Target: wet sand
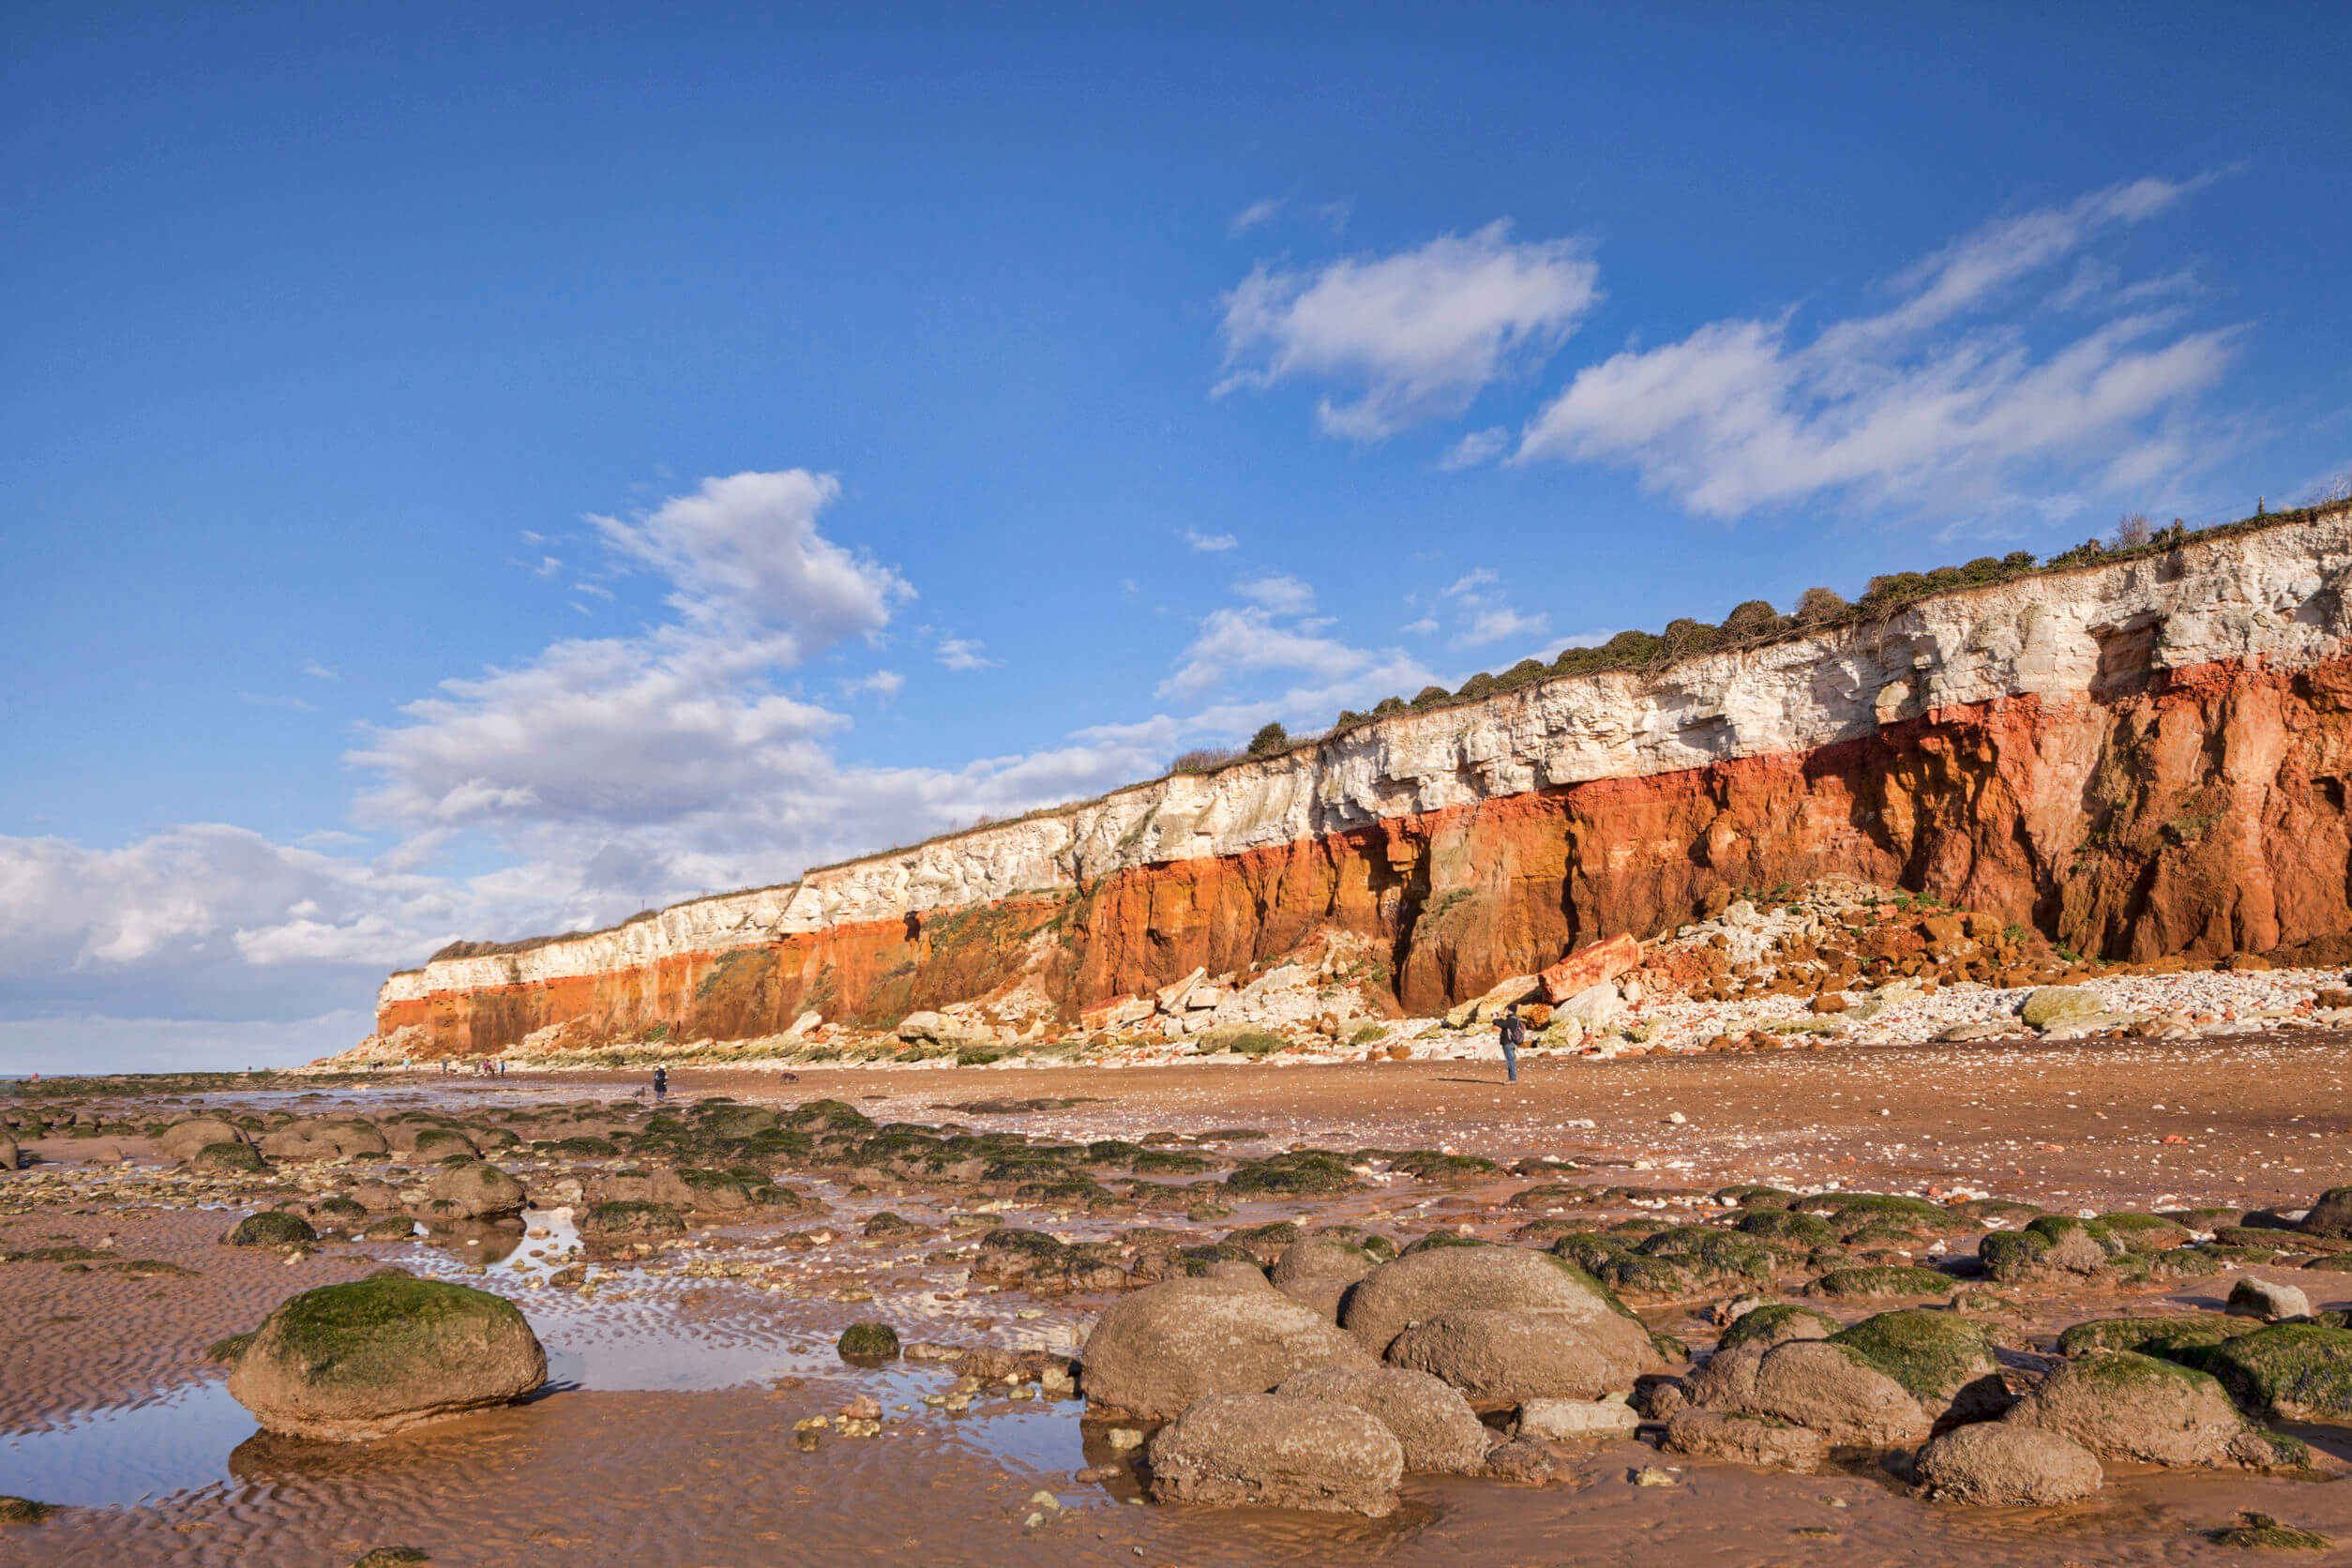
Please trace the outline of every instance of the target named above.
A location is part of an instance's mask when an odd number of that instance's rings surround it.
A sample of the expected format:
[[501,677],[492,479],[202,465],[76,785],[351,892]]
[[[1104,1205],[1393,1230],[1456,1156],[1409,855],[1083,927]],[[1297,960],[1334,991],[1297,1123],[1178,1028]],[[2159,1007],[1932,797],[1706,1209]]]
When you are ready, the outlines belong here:
[[[1034,1298],[967,1283],[940,1239],[866,1243],[857,1228],[879,1207],[937,1228],[957,1202],[884,1184],[793,1181],[825,1203],[828,1244],[791,1252],[776,1244],[785,1222],[710,1227],[591,1298],[530,1287],[532,1242],[478,1274],[461,1244],[336,1243],[294,1264],[218,1244],[234,1212],[127,1208],[57,1190],[42,1206],[0,1216],[0,1249],[99,1245],[120,1259],[160,1259],[196,1277],[19,1261],[0,1268],[0,1490],[39,1492],[8,1473],[79,1462],[39,1441],[109,1434],[179,1488],[0,1529],[0,1563],[339,1565],[381,1545],[414,1545],[445,1564],[712,1563],[2135,1564],[2251,1561],[2206,1538],[2240,1509],[2257,1509],[2352,1544],[2352,1485],[2280,1476],[2112,1470],[2106,1490],[2056,1512],[1933,1508],[1871,1464],[1810,1478],[1691,1462],[1673,1487],[1635,1486],[1638,1467],[1664,1463],[1647,1445],[1560,1446],[1559,1478],[1547,1485],[1408,1477],[1397,1515],[1377,1522],[1283,1513],[1138,1506],[1133,1479],[1074,1480],[1073,1471],[1113,1456],[1077,1400],[982,1398],[962,1415],[922,1403],[951,1373],[912,1362],[864,1370],[838,1361],[831,1340],[848,1321],[882,1317],[912,1341],[1070,1349],[1107,1298]],[[851,1099],[877,1120],[959,1121],[1074,1138],[1252,1127],[1273,1146],[1452,1148],[1503,1158],[1559,1155],[1614,1181],[1700,1188],[1743,1180],[1921,1192],[1931,1185],[2095,1211],[2217,1203],[2300,1206],[2324,1187],[2352,1182],[2351,1042],[2340,1033],[2266,1037],[2254,1041],[1887,1048],[1537,1066],[1505,1087],[1499,1063],[772,1074],[680,1072],[673,1098],[716,1093],[763,1103]],[[202,1357],[219,1336],[251,1327],[277,1300],[391,1260],[510,1294],[547,1341],[557,1383],[525,1405],[370,1445],[340,1448],[253,1435]],[[1206,1239],[1243,1224],[1287,1216],[1357,1217],[1403,1237],[1440,1222],[1499,1237],[1528,1216],[1502,1203],[1526,1179],[1389,1184],[1366,1195],[1233,1205]],[[2236,1272],[2192,1287],[2034,1296],[2028,1332],[2127,1307],[2211,1307],[2239,1272],[2304,1288],[2321,1307],[2352,1303],[2352,1274],[2266,1268]],[[375,1112],[411,1100],[462,1108],[622,1093],[635,1081],[587,1074],[566,1078],[424,1079],[361,1098]],[[883,1403],[885,1434],[802,1451],[794,1425],[869,1394]],[[1079,1236],[1116,1234],[1120,1221],[1019,1208],[1006,1219]],[[941,1108],[1007,1098],[1079,1098],[1086,1103],[1012,1114]],[[1645,1309],[1656,1325],[1703,1343],[1707,1326],[1682,1307]],[[2314,1447],[2352,1461],[2352,1428],[2309,1427]],[[69,1161],[72,1139],[37,1146]]]

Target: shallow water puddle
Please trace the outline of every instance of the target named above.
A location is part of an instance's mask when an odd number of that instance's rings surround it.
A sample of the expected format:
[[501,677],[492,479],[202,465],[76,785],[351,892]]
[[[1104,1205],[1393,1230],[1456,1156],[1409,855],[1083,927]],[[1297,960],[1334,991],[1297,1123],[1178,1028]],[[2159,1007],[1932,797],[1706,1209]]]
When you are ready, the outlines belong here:
[[229,1481],[231,1453],[258,1430],[251,1415],[217,1381],[188,1384],[143,1404],[90,1411],[48,1430],[0,1436],[0,1481],[8,1492],[54,1504],[100,1507],[126,1506]]

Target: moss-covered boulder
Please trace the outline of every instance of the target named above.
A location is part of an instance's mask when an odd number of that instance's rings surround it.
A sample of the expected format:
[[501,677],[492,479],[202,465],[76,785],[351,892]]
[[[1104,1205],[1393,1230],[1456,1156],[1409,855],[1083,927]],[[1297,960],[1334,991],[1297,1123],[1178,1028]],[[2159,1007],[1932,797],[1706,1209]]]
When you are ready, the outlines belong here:
[[2314,1322],[2274,1324],[2205,1345],[2177,1349],[2173,1354],[2218,1379],[2240,1407],[2275,1421],[2352,1423],[2352,1331]]
[[175,1161],[187,1161],[207,1147],[216,1144],[247,1141],[244,1129],[230,1122],[215,1117],[186,1118],[173,1123],[155,1138],[155,1148],[163,1158]]
[[2188,1227],[2165,1216],[2148,1214],[2123,1212],[2098,1215],[2098,1223],[2129,1252],[2151,1256],[2184,1245],[2191,1240],[2192,1232]]
[[2157,1318],[2121,1318],[2094,1319],[2073,1325],[2058,1337],[2058,1353],[2071,1358],[2094,1350],[2127,1350],[2167,1359],[2181,1359],[2179,1352],[2209,1347],[2256,1332],[2262,1326],[2257,1320],[2209,1313],[2184,1313]]
[[896,1359],[901,1350],[898,1335],[890,1325],[876,1321],[862,1321],[849,1325],[837,1340],[837,1351],[845,1360],[854,1363],[871,1364]]
[[202,1146],[181,1162],[181,1168],[194,1174],[230,1176],[268,1174],[271,1168],[259,1151],[249,1144],[240,1141],[222,1141]]
[[527,1202],[523,1183],[494,1164],[471,1158],[439,1171],[426,1185],[427,1199],[433,1217],[475,1220],[508,1218],[520,1214]]
[[2103,1459],[2184,1468],[2265,1467],[2292,1461],[2291,1439],[2277,1439],[2252,1425],[2235,1407],[2221,1383],[2204,1372],[2131,1351],[2092,1351],[2059,1365],[2043,1382],[2019,1399],[2003,1419],[2011,1423],[2058,1432],[2078,1441]]
[[1839,1233],[1826,1218],[1817,1214],[1789,1209],[1749,1209],[1733,1223],[1735,1230],[1761,1241],[1805,1248],[1833,1244],[1841,1239]]
[[1796,1339],[1827,1339],[1841,1330],[1837,1320],[1819,1311],[1794,1304],[1773,1303],[1746,1311],[1726,1327],[1717,1342],[1717,1353],[1745,1345],[1766,1349]]
[[1982,1420],[1999,1413],[2011,1404],[1988,1336],[1981,1327],[1952,1313],[1912,1308],[1879,1314],[1830,1336],[1831,1342],[1853,1348],[1911,1394],[1932,1419]]
[[389,1275],[313,1289],[282,1304],[261,1324],[229,1378],[227,1388],[271,1432],[339,1441],[361,1441],[514,1399],[541,1386],[548,1372],[544,1351],[520,1311],[500,1297],[445,1281]]
[[435,1161],[453,1155],[460,1155],[470,1158],[477,1157],[481,1152],[475,1138],[460,1129],[450,1127],[428,1127],[415,1132],[407,1151],[419,1162]]
[[2232,1525],[2208,1533],[2214,1544],[2235,1550],[2327,1550],[2333,1545],[2331,1538],[2313,1530],[2282,1523],[2276,1516],[2254,1511],[2240,1511]]
[[1759,1242],[1737,1232],[1703,1227],[1677,1227],[1650,1236],[1636,1249],[1644,1256],[1675,1263],[1689,1282],[1703,1288],[1741,1285],[1770,1286],[1774,1276],[1774,1255]]
[[2001,1284],[2050,1281],[2064,1278],[2088,1279],[2113,1271],[2116,1259],[2128,1251],[2123,1243],[2104,1224],[2064,1215],[2043,1214],[2028,1222],[2024,1230],[1988,1234],[1980,1244],[1979,1255],[1987,1275]]
[[667,1204],[648,1201],[611,1200],[595,1204],[578,1220],[581,1235],[604,1241],[641,1239],[684,1234],[686,1226],[677,1210]]
[[1832,1270],[1812,1282],[1807,1290],[1817,1296],[1838,1300],[1883,1300],[1925,1297],[1949,1297],[1955,1289],[1955,1280],[1933,1269],[1895,1265],[1870,1265]]
[[2301,1229],[2312,1235],[2338,1239],[2352,1239],[2352,1187],[2340,1187],[2324,1192],[2315,1199],[2299,1223]]
[[223,1244],[241,1247],[272,1248],[312,1245],[319,1240],[318,1233],[309,1222],[299,1215],[282,1211],[261,1211],[247,1216],[222,1237]]

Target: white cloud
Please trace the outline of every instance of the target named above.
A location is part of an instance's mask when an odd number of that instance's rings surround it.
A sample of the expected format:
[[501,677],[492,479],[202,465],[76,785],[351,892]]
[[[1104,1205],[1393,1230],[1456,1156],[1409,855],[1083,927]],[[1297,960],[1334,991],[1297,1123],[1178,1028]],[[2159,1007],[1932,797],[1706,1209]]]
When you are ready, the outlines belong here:
[[1455,444],[1440,460],[1440,470],[1455,471],[1482,465],[1500,456],[1510,445],[1509,431],[1504,427],[1495,427],[1467,434]]
[[1436,632],[1440,625],[1436,619],[1425,616],[1399,628],[1405,633],[1414,635],[1426,635]]
[[952,671],[967,671],[994,667],[1000,661],[984,656],[985,642],[979,640],[949,638],[943,639],[937,644],[936,653],[939,663]]
[[560,559],[552,556],[542,556],[537,565],[531,568],[535,575],[543,579],[551,579],[562,570],[563,563]]
[[886,703],[903,688],[904,677],[899,672],[881,669],[861,679],[849,679],[838,683],[844,695],[853,697],[863,694],[874,694]]
[[1547,628],[1547,616],[1542,613],[1525,615],[1508,607],[1496,607],[1478,611],[1468,626],[1453,639],[1455,645],[1460,647],[1484,646],[1514,637],[1541,636]]
[[299,697],[289,695],[263,694],[241,690],[237,695],[240,701],[249,705],[279,708],[306,712],[315,711],[314,704]]
[[1299,614],[1314,609],[1315,592],[1310,586],[1293,576],[1280,575],[1245,581],[1236,586],[1236,592],[1269,611],[1286,614]]
[[872,634],[887,623],[893,603],[914,592],[896,572],[827,540],[817,531],[817,517],[840,493],[834,477],[792,470],[705,479],[697,494],[676,497],[634,520],[595,516],[589,520],[615,550],[669,577],[677,588],[669,600],[693,626],[767,627],[792,648],[793,657],[807,657],[848,636]]
[[314,660],[305,661],[302,670],[304,673],[314,678],[332,682],[340,680],[339,673],[333,669]]
[[[1727,519],[1831,490],[1874,504],[1984,507],[2021,484],[2142,483],[2184,460],[2188,450],[2173,429],[2190,399],[2217,381],[2232,354],[2229,331],[2184,332],[2164,313],[2123,315],[2038,357],[2015,325],[1959,326],[2017,281],[2061,260],[2113,225],[2139,222],[2169,209],[2204,181],[2140,180],[1984,226],[1907,270],[1892,285],[1900,298],[1889,310],[1833,323],[1806,342],[1797,341],[1789,317],[1710,323],[1675,343],[1622,353],[1585,369],[1528,425],[1513,460],[1599,460],[1633,466],[1647,490],[1671,495],[1696,513]],[[2103,272],[2086,273],[2084,298],[2105,284]]]
[[1362,388],[1351,402],[1321,401],[1318,418],[1325,432],[1360,441],[1380,440],[1408,426],[1461,414],[1482,389],[1517,369],[1547,358],[1598,297],[1597,268],[1572,241],[1514,242],[1500,220],[1470,234],[1440,236],[1415,249],[1380,258],[1342,260],[1312,273],[1270,270],[1262,264],[1224,298],[1225,376],[1215,391],[1266,387],[1293,375],[1335,381]]
[[1499,583],[1499,575],[1493,568],[1475,568],[1462,577],[1441,592],[1441,596],[1462,598],[1474,598],[1476,591]]
[[1364,668],[1373,656],[1337,641],[1274,625],[1267,611],[1254,607],[1218,609],[1203,619],[1200,634],[1185,651],[1184,665],[1157,688],[1160,695],[1196,699],[1239,674],[1268,670],[1300,670],[1328,683]]
[[1197,551],[1211,552],[1226,551],[1236,548],[1239,542],[1236,536],[1229,534],[1205,535],[1188,528],[1184,535],[1190,547]]
[[1238,235],[1273,219],[1284,205],[1283,198],[1267,198],[1255,202],[1235,215],[1229,225],[1229,233]]

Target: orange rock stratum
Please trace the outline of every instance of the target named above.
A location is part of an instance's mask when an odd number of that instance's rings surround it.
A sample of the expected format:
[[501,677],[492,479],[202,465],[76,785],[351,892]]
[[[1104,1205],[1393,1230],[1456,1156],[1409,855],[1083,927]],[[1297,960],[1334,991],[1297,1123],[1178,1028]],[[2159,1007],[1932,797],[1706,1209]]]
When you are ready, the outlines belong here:
[[2344,800],[2352,759],[2352,511],[2196,538],[2170,551],[1944,594],[1882,620],[1638,671],[1546,682],[1472,704],[1400,715],[1282,756],[1134,787],[1105,798],[815,873],[786,886],[683,904],[615,929],[444,957],[389,979],[379,1001],[378,1035],[410,1056],[489,1052],[557,1024],[568,1045],[628,1036],[666,1023],[671,1040],[752,1038],[784,1032],[806,1013],[867,1026],[1021,986],[1074,1022],[1081,1011],[1207,971],[1234,972],[1333,930],[1362,938],[1399,1007],[1428,1014],[1618,932],[1646,937],[1692,917],[1712,889],[1777,887],[1833,872],[1910,888],[2034,927],[2066,947],[2113,957],[2333,950],[2352,927],[2352,849]]

